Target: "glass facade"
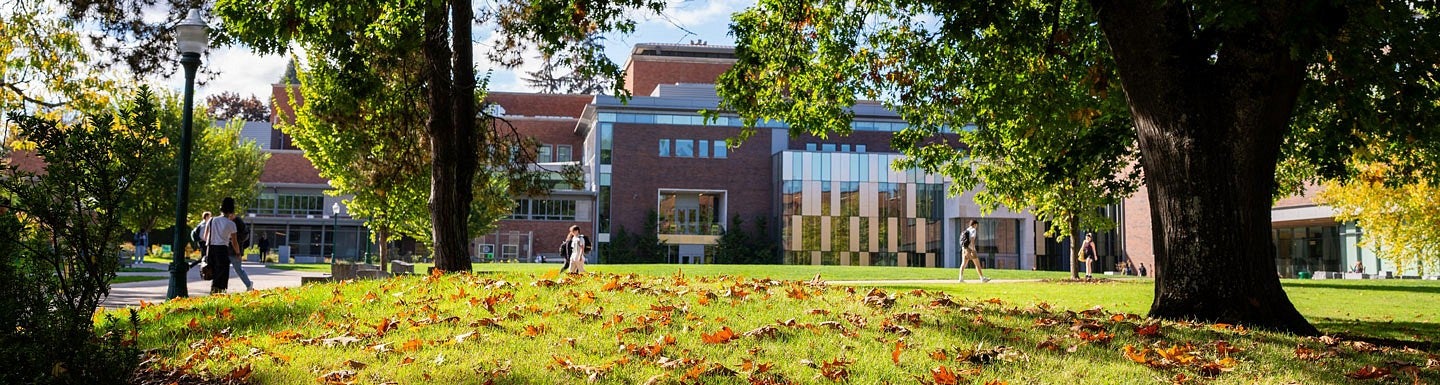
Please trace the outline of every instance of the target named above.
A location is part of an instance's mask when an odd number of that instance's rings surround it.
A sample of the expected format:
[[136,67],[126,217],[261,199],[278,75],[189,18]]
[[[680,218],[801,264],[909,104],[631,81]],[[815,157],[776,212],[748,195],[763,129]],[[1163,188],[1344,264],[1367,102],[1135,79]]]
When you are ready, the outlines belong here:
[[656,212],[660,215],[658,223],[658,234],[684,235],[719,235],[721,231],[725,198],[724,194],[720,192],[666,192],[662,191],[659,195],[658,207]]
[[1312,272],[1319,271],[1340,272],[1347,271],[1349,266],[1345,261],[1354,261],[1359,255],[1359,248],[1343,247],[1343,245],[1353,245],[1358,241],[1359,235],[1358,231],[1345,231],[1342,236],[1342,226],[1329,225],[1327,226],[1285,227],[1272,229],[1272,241],[1275,247],[1278,273],[1286,277],[1297,277],[1300,272]]
[[778,208],[784,261],[788,264],[902,266],[918,267],[943,265],[943,236],[944,178],[913,170],[895,171],[888,166],[901,155],[797,151],[787,151],[776,155],[776,167],[780,174]]

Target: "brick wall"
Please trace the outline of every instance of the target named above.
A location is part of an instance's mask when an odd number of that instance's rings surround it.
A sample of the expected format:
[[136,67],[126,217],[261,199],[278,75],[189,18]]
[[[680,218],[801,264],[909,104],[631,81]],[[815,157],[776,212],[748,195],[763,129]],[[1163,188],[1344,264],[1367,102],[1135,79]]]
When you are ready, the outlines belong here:
[[513,232],[529,233],[533,234],[532,243],[535,255],[558,256],[559,245],[564,241],[570,226],[575,225],[581,226],[582,232],[593,240],[595,235],[587,233],[593,228],[590,221],[544,221],[522,220],[503,220],[498,223],[497,231],[502,233]]
[[518,117],[509,119],[519,134],[536,139],[544,144],[555,145],[571,145],[573,150],[573,159],[581,160],[585,136],[575,133],[574,129],[578,123],[578,119],[534,118]]
[[[280,150],[294,150],[298,148],[293,145],[290,136],[283,133],[278,127],[282,124],[292,124],[295,120],[295,113],[290,103],[290,94],[294,92],[299,104],[304,104],[303,96],[299,94],[298,85],[272,84],[271,122],[272,130],[270,148]],[[295,89],[287,92],[287,88]]]
[[1144,263],[1152,274],[1154,270],[1154,234],[1151,220],[1150,203],[1148,199],[1148,192],[1146,186],[1141,186],[1137,192],[1123,201],[1123,220],[1124,244],[1128,259],[1138,267],[1140,263]]
[[632,56],[627,66],[625,76],[625,88],[634,95],[647,96],[651,94],[658,84],[689,83],[698,83],[709,84],[714,83],[718,76],[728,70],[733,64],[734,60],[666,57]]
[[727,191],[727,216],[739,215],[748,223],[756,216],[771,217],[772,202],[775,197],[773,190],[773,170],[769,146],[770,130],[762,130],[738,148],[729,149],[726,159],[658,157],[658,139],[686,139],[720,141],[739,133],[739,128],[630,124],[615,124],[613,138],[611,220],[612,226],[622,226],[629,232],[636,232],[643,227],[648,213],[656,208],[659,189],[698,189]]

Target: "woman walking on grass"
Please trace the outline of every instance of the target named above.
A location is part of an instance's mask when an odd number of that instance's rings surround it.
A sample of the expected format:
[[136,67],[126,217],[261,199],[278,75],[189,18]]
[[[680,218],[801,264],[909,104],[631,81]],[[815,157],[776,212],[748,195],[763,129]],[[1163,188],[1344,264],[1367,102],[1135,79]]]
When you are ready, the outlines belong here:
[[590,250],[591,246],[587,237],[580,233],[580,226],[572,225],[567,240],[570,246],[570,255],[567,256],[569,263],[569,272],[574,274],[585,273],[584,267],[586,254]]

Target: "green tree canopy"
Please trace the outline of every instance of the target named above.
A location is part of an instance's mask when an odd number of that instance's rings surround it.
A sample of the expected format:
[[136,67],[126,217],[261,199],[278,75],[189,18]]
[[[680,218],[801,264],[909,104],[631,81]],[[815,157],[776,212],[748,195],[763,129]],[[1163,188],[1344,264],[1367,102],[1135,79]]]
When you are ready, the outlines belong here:
[[[1319,166],[1318,176],[1349,175],[1352,160],[1367,157],[1364,142],[1394,146],[1392,161],[1434,178],[1440,133],[1434,121],[1440,89],[1434,75],[1440,56],[1440,24],[1435,3],[1394,0],[1377,2],[1213,1],[1129,2],[1125,1],[989,2],[914,1],[908,2],[766,0],[735,17],[738,64],[721,79],[723,103],[746,119],[779,118],[802,131],[820,134],[846,131],[857,96],[883,100],[911,125],[894,140],[916,164],[968,181],[978,181],[1017,202],[1034,204],[1017,191],[1033,185],[1050,191],[1065,181],[1102,187],[1112,197],[1128,191],[1126,168],[1137,152],[1155,220],[1156,294],[1151,316],[1236,323],[1308,334],[1317,332],[1290,304],[1276,278],[1268,215],[1283,145],[1285,156]],[[920,145],[926,139],[969,123],[979,125],[973,134],[960,133],[963,158],[944,146]],[[1018,178],[999,178],[1009,166],[1022,171]]]
[[[224,197],[233,197],[241,208],[252,203],[259,193],[258,184],[260,175],[269,156],[251,139],[244,139],[239,135],[244,122],[233,121],[225,126],[215,126],[212,118],[198,107],[194,114],[194,157],[191,164],[191,203],[188,215],[194,223],[199,223],[201,212],[216,211]],[[122,218],[122,225],[131,230],[148,231],[170,225],[167,221],[174,215],[178,179],[173,165],[177,164],[178,148],[172,145],[157,149],[156,163],[144,170],[134,182],[133,191],[142,198]],[[167,92],[151,95],[150,103],[157,109],[157,119],[153,128],[169,143],[178,143],[183,120],[183,104],[179,95]],[[126,100],[119,104],[121,109],[129,108],[135,101]]]

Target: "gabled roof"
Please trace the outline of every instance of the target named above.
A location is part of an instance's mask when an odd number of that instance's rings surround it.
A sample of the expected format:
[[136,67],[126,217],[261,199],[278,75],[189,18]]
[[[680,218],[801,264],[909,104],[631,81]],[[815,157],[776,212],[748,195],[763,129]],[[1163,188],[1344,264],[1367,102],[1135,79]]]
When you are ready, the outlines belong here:
[[320,176],[317,169],[313,165],[300,151],[270,151],[270,156],[263,169],[260,178],[260,183],[328,184],[328,180]]

